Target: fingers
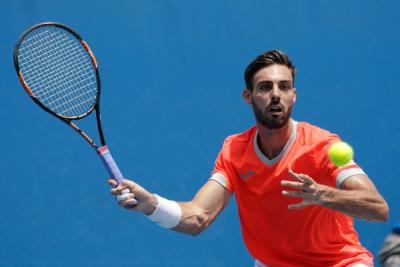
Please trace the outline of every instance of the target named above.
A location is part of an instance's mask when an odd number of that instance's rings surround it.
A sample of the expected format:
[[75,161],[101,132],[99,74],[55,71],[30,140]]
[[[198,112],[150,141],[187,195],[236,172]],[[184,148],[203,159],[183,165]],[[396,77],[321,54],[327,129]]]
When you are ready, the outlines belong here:
[[282,186],[288,187],[299,190],[305,192],[311,192],[309,193],[315,192],[315,188],[311,185],[313,184],[308,184],[299,182],[295,182],[284,180],[282,180],[281,183]]
[[304,208],[312,204],[305,201],[302,202],[297,204],[292,204],[288,205],[288,209],[299,209]]
[[281,183],[282,186],[290,187],[295,189],[302,190],[304,184],[299,182],[295,182],[284,180],[282,180]]
[[308,200],[309,193],[307,193],[300,191],[282,191],[282,195],[289,197],[303,198],[303,201],[299,203],[294,204],[290,204],[288,205],[288,209],[300,209],[314,204],[312,200]]
[[125,190],[129,190],[127,191],[130,192],[130,189],[125,186],[120,184],[121,185],[116,186],[118,187],[113,188],[110,190],[111,194],[115,195],[119,195],[123,194],[124,189]]
[[299,182],[287,181],[285,180],[281,181],[281,185],[306,192],[313,192],[315,191],[313,187],[315,183],[315,182],[312,178],[305,174],[299,173],[295,173],[293,170],[289,169],[288,173],[290,177],[291,177]]
[[299,174],[294,172],[293,170],[289,169],[288,172],[289,176],[295,179],[295,180],[299,180]]
[[111,186],[116,187],[118,184],[116,180],[112,178],[109,178],[108,182]]
[[121,207],[127,209],[135,209],[138,203],[138,201],[137,200],[133,198],[129,198],[129,199],[122,201],[118,202]]
[[153,208],[154,201],[153,200],[154,195],[149,192],[144,188],[132,181],[127,179],[123,179],[125,180],[119,184],[112,178],[107,181],[113,188],[110,189],[111,194],[114,195],[120,206],[126,209],[145,212]]
[[293,170],[289,169],[288,173],[290,177],[294,178],[294,179],[299,181],[305,184],[309,184],[310,185],[316,182],[312,179],[312,178],[305,174],[299,173],[295,173]]
[[126,209],[135,209],[138,203],[137,198],[136,200],[135,195],[131,190],[130,186],[133,186],[129,183],[134,183],[129,181],[118,184],[115,179],[109,178],[108,183],[114,187],[110,191],[116,198],[117,201],[120,206]]
[[111,177],[108,181],[109,184],[115,188],[110,189],[111,194],[115,195],[116,199],[119,203],[121,205],[122,202],[126,202],[125,205],[122,204],[124,206],[137,204],[137,200],[135,198],[134,194],[132,194],[130,189],[127,184],[122,183],[118,184],[116,180],[112,178]]
[[124,193],[124,191],[128,192],[132,191],[129,186],[130,185],[124,182],[120,184],[119,185],[115,179],[110,178],[108,181],[109,184],[114,187],[109,191],[114,195],[120,195]]
[[133,198],[134,196],[130,191],[128,188],[124,188],[126,189],[122,190],[120,196],[119,194],[117,195],[116,196],[117,201],[124,201],[132,197]]
[[298,191],[282,191],[282,195],[289,197],[303,198],[302,199],[304,200],[302,202],[294,204],[290,204],[288,205],[288,209],[299,209],[304,208],[311,205],[315,204],[310,197],[310,194],[306,192]]
[[129,189],[128,188],[124,188],[126,189],[121,190],[121,194],[119,194],[115,195],[119,205],[124,208],[129,209],[133,209],[138,203],[137,199],[135,198],[135,194],[131,193]]
[[304,174],[302,175],[303,181],[304,183],[308,185],[314,184],[315,182],[312,178]]
[[290,181],[282,180],[280,185],[297,190],[295,191],[291,191],[283,190],[282,193],[283,196],[297,198],[301,198],[303,201],[299,203],[293,204],[288,205],[288,209],[299,209],[307,207],[311,205],[318,204],[320,199],[319,189],[319,185],[309,176],[301,173],[297,173],[290,169],[288,172],[289,177],[290,177],[297,181]]
[[292,197],[301,198],[306,199],[308,197],[309,193],[304,192],[300,191],[287,191],[283,190],[282,193],[283,196]]

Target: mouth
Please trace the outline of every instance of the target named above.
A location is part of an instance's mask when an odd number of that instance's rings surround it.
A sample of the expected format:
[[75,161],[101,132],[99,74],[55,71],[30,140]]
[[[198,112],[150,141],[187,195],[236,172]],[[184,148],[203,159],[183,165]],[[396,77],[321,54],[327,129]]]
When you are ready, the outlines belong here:
[[284,110],[282,106],[280,105],[273,105],[271,106],[266,110],[273,115],[277,116],[278,115],[282,114]]

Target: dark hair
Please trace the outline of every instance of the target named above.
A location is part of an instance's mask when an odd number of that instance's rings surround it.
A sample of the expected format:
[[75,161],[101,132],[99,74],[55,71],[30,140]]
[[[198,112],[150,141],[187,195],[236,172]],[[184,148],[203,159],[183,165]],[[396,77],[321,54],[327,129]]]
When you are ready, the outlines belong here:
[[274,64],[278,64],[287,66],[291,70],[293,81],[295,77],[295,67],[292,63],[287,54],[282,51],[278,50],[271,50],[263,53],[253,60],[247,67],[244,74],[245,81],[247,89],[252,90],[253,88],[253,80],[255,73],[261,69],[269,66]]

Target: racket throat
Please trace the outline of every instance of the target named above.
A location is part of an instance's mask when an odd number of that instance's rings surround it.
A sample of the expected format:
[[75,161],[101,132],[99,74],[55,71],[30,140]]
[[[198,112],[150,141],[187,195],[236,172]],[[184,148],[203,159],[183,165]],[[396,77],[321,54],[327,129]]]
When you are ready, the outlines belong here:
[[73,129],[83,137],[94,149],[98,150],[98,147],[92,139],[83,131],[79,128],[73,123],[70,121],[66,121],[71,128]]

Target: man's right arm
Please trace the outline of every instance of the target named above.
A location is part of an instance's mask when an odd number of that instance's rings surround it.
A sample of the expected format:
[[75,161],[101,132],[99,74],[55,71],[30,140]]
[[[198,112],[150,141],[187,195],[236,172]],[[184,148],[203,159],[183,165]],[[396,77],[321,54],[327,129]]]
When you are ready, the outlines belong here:
[[217,216],[223,209],[227,205],[232,194],[220,184],[213,180],[209,180],[197,193],[191,201],[178,203],[182,210],[182,215],[181,220],[177,226],[173,230],[193,235],[199,234],[211,224]]
[[[209,226],[228,203],[232,193],[231,193],[219,183],[213,180],[209,180],[196,194],[194,198],[190,201],[184,202],[177,202],[182,213],[179,222],[172,230],[192,235],[197,235]],[[125,180],[124,182],[111,190],[111,193],[116,196],[121,195],[124,189],[129,188],[130,193],[122,195],[125,197],[119,202],[120,207],[132,206],[136,199],[138,203],[127,210],[138,211],[150,216],[156,209],[159,203],[157,197],[139,185],[129,180]],[[110,178],[109,182],[112,186],[116,186],[116,181]]]

